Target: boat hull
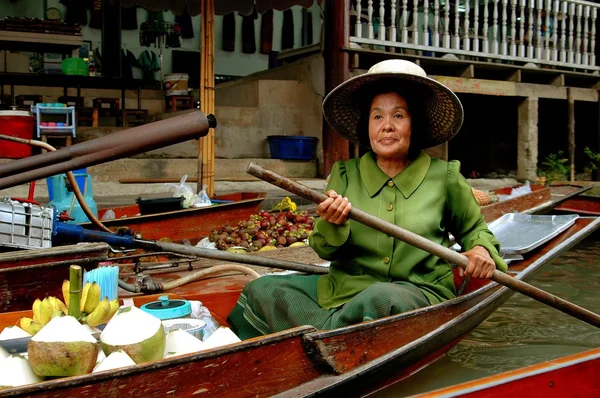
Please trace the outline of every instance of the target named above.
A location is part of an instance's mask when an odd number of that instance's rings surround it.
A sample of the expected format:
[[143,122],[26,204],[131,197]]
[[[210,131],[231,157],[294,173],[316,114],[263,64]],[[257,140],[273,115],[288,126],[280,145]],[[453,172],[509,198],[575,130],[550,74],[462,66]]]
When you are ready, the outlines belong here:
[[[491,282],[463,296],[443,303],[409,312],[331,331],[319,331],[307,326],[222,347],[212,351],[202,352],[102,373],[48,381],[38,384],[0,391],[0,396],[37,396],[42,397],[77,396],[136,396],[161,397],[166,395],[185,396],[195,395],[204,396],[309,396],[322,393],[359,395],[380,388],[404,378],[442,355],[511,296],[512,290]],[[517,277],[524,280],[532,278],[541,267],[582,240],[600,226],[600,219],[579,219],[574,226],[551,241],[545,246],[530,253],[524,262],[528,266]],[[215,281],[222,278],[213,278],[175,289],[172,294],[203,301],[221,322],[235,302],[235,298],[244,283],[214,287]],[[16,317],[24,314],[0,314],[0,327],[10,324]],[[138,305],[151,297],[134,297],[134,302]]]
[[[231,199],[232,203],[222,203],[208,207],[184,209],[153,214],[139,215],[139,209],[137,205],[110,208],[115,212],[115,219],[101,221],[105,226],[115,231],[120,228],[130,228],[137,234],[141,234],[144,239],[155,240],[166,238],[174,242],[189,241],[193,244],[197,243],[200,239],[209,235],[212,230],[225,225],[237,225],[238,221],[246,220],[253,214],[259,214],[261,204],[267,195],[263,192],[235,192],[219,195],[215,198],[226,201]],[[83,228],[98,229],[92,223],[82,223]],[[102,209],[98,211],[100,219],[104,212],[109,209]]]
[[556,211],[563,213],[575,213],[583,215],[600,216],[600,197],[588,196],[582,195],[584,196],[578,196],[567,200],[555,208]]

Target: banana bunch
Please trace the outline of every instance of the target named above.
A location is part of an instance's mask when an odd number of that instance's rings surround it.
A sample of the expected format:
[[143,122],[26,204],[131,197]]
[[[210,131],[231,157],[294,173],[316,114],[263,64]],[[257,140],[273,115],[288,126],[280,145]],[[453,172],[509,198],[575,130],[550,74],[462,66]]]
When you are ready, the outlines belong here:
[[[117,299],[109,301],[108,297],[101,299],[101,289],[99,284],[95,282],[92,283],[86,282],[83,287],[80,304],[80,310],[82,314],[81,322],[89,325],[90,326],[96,326],[108,322],[116,312],[119,307],[119,300]],[[70,284],[69,280],[63,280],[62,291],[67,308],[69,304],[70,290]]]
[[281,200],[278,204],[273,207],[273,210],[284,211],[290,210],[293,213],[295,213],[297,209],[297,205],[289,198],[291,197],[285,197],[285,198]]
[[38,299],[35,300],[32,307],[33,318],[23,317],[19,319],[19,326],[24,330],[32,335],[35,334],[55,316],[61,316],[67,314],[68,310],[65,304],[59,299],[50,295],[42,300]]

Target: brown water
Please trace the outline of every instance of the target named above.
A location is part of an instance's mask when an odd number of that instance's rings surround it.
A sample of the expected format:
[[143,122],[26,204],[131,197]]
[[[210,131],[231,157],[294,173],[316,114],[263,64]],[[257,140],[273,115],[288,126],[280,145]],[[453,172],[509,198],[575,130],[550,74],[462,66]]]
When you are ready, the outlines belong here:
[[[475,329],[463,340],[443,357],[431,365],[404,381],[374,395],[376,397],[404,397],[542,362],[593,348],[600,347],[600,330],[520,294],[515,294],[512,298]],[[600,311],[600,230],[596,232],[573,249],[543,268],[530,283],[599,314]]]

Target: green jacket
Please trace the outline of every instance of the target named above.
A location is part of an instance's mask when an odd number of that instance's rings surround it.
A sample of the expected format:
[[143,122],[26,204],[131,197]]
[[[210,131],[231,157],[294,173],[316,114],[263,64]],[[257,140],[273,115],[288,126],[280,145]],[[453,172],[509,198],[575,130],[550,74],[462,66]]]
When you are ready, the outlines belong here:
[[[460,172],[460,163],[456,161],[447,162],[432,158],[423,152],[400,173],[391,179],[377,165],[374,153],[370,152],[360,158],[336,163],[333,167],[327,187],[348,198],[353,207],[408,230],[441,245],[448,247],[450,243],[448,233],[452,233],[465,252],[477,245],[484,247],[489,251],[499,270],[506,271],[507,265],[499,255],[499,243],[488,229],[469,185]],[[331,261],[329,274],[321,276],[318,282],[317,293],[319,305],[327,309],[338,307],[375,282],[408,281],[420,288],[432,304],[456,297],[451,266],[445,261],[429,253],[351,220],[340,226],[319,219],[310,238],[310,245],[321,258]]]

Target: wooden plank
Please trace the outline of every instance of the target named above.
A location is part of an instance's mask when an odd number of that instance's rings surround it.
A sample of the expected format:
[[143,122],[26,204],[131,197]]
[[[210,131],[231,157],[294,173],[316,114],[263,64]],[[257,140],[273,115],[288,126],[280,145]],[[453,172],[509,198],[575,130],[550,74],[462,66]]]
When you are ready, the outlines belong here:
[[571,88],[567,88],[567,95],[568,117],[568,144],[570,164],[570,181],[575,181],[575,101],[573,96],[573,92]]
[[0,30],[0,41],[19,42],[29,43],[34,42],[40,44],[49,44],[71,46],[74,48],[79,47],[83,44],[83,36],[42,33],[11,31],[4,31]]
[[507,96],[517,96],[516,82],[486,80],[480,79],[470,79],[457,77],[439,76],[429,76],[447,86],[455,92],[459,93],[480,94],[484,95]]

